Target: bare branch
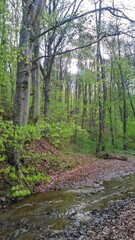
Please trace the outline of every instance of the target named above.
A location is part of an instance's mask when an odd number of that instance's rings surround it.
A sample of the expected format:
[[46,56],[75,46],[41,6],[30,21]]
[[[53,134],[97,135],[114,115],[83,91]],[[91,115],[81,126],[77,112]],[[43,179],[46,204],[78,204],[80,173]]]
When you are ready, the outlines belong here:
[[113,34],[109,34],[105,32],[106,33],[102,33],[98,40],[96,40],[85,45],[84,45],[70,49],[60,52],[55,52],[52,54],[48,55],[44,55],[39,57],[32,62],[35,62],[43,58],[52,57],[68,53],[81,49],[89,47],[104,39],[109,37],[113,37],[119,35],[127,35],[133,38],[135,38],[135,37],[134,37],[130,35],[128,35],[128,33],[121,31],[118,32]]
[[[135,23],[135,20],[131,19],[126,15],[125,16],[124,12],[116,8],[110,7],[104,7],[104,8],[91,10],[79,15],[75,15],[69,18],[63,20],[59,22],[56,22],[56,25],[49,28],[33,38],[32,41],[34,41],[42,36],[46,34],[50,31],[51,31],[55,28],[57,28],[67,23],[68,22],[70,22],[77,19],[82,18],[87,15],[89,15],[99,11],[106,11],[110,12],[113,16],[123,19],[125,19],[131,22],[131,23]],[[114,12],[116,11],[117,13]]]

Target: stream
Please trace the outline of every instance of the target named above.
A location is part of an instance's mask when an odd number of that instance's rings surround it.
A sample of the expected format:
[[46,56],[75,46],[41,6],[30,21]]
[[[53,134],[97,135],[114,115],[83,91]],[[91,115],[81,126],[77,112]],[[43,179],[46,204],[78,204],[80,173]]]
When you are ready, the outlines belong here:
[[[94,211],[101,210],[118,201],[124,199],[131,197],[135,194],[135,174],[131,174],[133,175],[128,175],[121,178],[106,181],[92,185],[88,182],[85,183],[83,187],[79,187],[75,189],[68,190],[47,192],[34,194],[19,202],[12,204],[5,209],[1,210],[0,219],[0,240],[20,240],[43,239],[63,239],[61,238],[55,238],[55,235],[59,234],[65,230],[69,226],[74,222],[84,221],[88,221],[90,216],[90,212]],[[41,234],[49,237],[43,238],[36,238],[36,236]]]

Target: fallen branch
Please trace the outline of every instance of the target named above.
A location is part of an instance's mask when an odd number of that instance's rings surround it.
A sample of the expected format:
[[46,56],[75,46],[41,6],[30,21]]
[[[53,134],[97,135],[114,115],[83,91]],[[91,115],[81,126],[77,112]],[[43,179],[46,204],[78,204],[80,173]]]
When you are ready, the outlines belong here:
[[98,159],[99,158],[106,159],[114,159],[123,161],[127,161],[129,159],[127,157],[119,154],[116,154],[104,152],[101,152],[97,154]]

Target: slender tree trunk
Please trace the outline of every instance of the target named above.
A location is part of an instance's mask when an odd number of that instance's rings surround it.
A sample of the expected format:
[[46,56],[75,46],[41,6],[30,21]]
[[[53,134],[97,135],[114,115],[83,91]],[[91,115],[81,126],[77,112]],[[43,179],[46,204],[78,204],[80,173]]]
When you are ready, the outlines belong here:
[[[98,136],[98,140],[96,152],[104,151],[105,150],[104,133],[105,135],[104,130],[105,118],[104,105],[103,100],[104,102],[104,94],[103,87],[105,79],[104,77],[103,66],[102,60],[100,43],[99,39],[101,28],[101,11],[97,12],[99,13],[96,12],[96,20],[97,38],[97,56],[96,54],[97,60],[97,73],[98,91],[98,95],[99,113],[99,125]],[[99,9],[101,9],[102,1],[103,0],[100,0],[99,3]],[[96,9],[96,4],[98,3],[95,3],[95,7]]]
[[85,128],[86,121],[87,109],[87,84],[85,81],[83,88],[83,107],[82,122],[82,128]]
[[113,71],[112,58],[111,60],[111,68],[110,79],[110,83],[109,96],[110,104],[109,102],[110,105],[108,109],[109,113],[110,125],[111,139],[111,143],[113,147],[114,145],[114,132],[113,127],[112,112],[112,85],[113,75]]
[[133,102],[132,97],[130,93],[129,88],[126,82],[125,84],[128,94],[129,98],[132,111],[134,117],[135,119],[135,108]]
[[46,76],[45,76],[44,80],[43,80],[45,84],[44,85],[44,100],[45,98],[44,113],[45,117],[47,117],[47,119],[50,115],[50,104],[51,96],[50,98],[51,94],[51,77],[52,76],[48,75]]
[[122,90],[123,104],[123,117],[122,115],[123,119],[123,150],[127,150],[127,113],[126,98],[125,85],[124,78],[121,66],[119,63],[119,67],[121,79]]
[[79,107],[79,90],[80,92],[79,87],[78,79],[76,76],[76,80],[75,93],[75,111],[74,109],[75,115],[75,128],[74,137],[74,141],[72,142],[76,143],[77,141],[77,125],[78,121]]
[[89,109],[88,107],[89,111],[89,115],[90,121],[89,126],[90,132],[91,132],[93,115],[92,101],[92,85],[90,84],[88,84],[88,97]]
[[[67,113],[67,118],[69,122],[70,114],[70,98],[72,93],[70,92],[71,88],[69,79],[67,79],[65,85],[65,102],[66,106],[64,107],[67,109],[65,109]],[[72,109],[71,110],[72,112]]]
[[[32,66],[32,78],[33,94],[33,104],[32,109],[33,109],[32,113],[33,113],[34,122],[38,123],[39,122],[40,114],[40,68],[39,61],[35,62],[34,62]],[[38,58],[39,54],[39,46],[37,43],[35,46],[34,44],[33,54],[35,59]]]
[[61,109],[63,99],[62,95],[63,97],[63,78],[62,63],[62,58],[60,58],[59,61],[59,75],[58,79],[59,87],[59,94],[60,92],[59,97],[59,105]]
[[[117,64],[119,69],[120,74],[120,78],[122,91],[122,99],[123,103],[122,110],[122,116],[123,132],[123,150],[126,150],[127,148],[127,111],[126,96],[126,90],[125,81],[123,73],[123,71],[121,63],[121,50],[119,35],[118,37],[118,46],[119,60],[117,60]],[[118,24],[117,27],[118,29]]]
[[102,149],[104,152],[105,148],[105,127],[106,111],[106,107],[107,91],[106,79],[105,72],[105,61],[102,57],[100,52],[100,56],[101,70],[101,78],[102,80],[103,94],[102,100],[103,104],[102,102],[103,107],[102,112],[103,110],[102,115],[102,122],[103,120],[102,124],[102,128],[103,140],[103,144]]
[[113,104],[114,118],[114,133],[115,145],[116,149],[118,145],[118,136],[117,138],[118,134],[117,136],[118,132],[118,128],[117,113],[116,107],[117,105],[117,99],[114,93],[113,96],[113,100],[114,104]]

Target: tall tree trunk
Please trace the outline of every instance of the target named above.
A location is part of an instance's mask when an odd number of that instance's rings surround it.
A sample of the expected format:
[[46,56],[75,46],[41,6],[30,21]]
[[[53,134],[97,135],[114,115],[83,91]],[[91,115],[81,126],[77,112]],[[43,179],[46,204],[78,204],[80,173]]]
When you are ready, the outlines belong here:
[[88,96],[89,110],[89,120],[90,118],[89,128],[91,133],[92,125],[92,120],[93,122],[92,118],[93,120],[93,114],[92,101],[92,85],[90,84],[88,84]]
[[75,93],[75,107],[74,111],[75,115],[75,126],[74,137],[73,142],[76,143],[77,141],[77,127],[78,121],[79,107],[79,94],[80,96],[79,81],[77,76],[76,78]]
[[67,114],[67,118],[69,122],[70,116],[70,98],[72,94],[71,91],[71,84],[69,80],[70,79],[67,79],[65,85],[65,103],[66,107],[65,105],[65,110]]
[[[32,78],[33,94],[33,103],[32,108],[33,112],[32,110],[34,121],[34,122],[38,123],[39,122],[40,114],[40,66],[39,61],[37,61],[33,63],[32,68]],[[34,45],[33,54],[34,58],[37,59],[39,55],[39,47],[38,43]]]
[[[126,150],[127,148],[127,111],[126,96],[126,88],[124,76],[121,62],[121,49],[119,36],[117,37],[118,43],[118,48],[119,60],[118,58],[117,63],[119,70],[120,74],[120,78],[122,93],[122,99],[123,103],[122,110],[122,116],[123,132],[123,150]],[[117,28],[118,30],[118,26],[117,24]]]
[[45,2],[45,0],[35,0],[32,4],[30,0],[24,0],[22,4],[23,9],[22,28],[21,26],[20,37],[20,43],[19,41],[20,52],[18,58],[17,74],[16,89],[15,101],[14,108],[14,124],[21,125],[26,125],[28,121],[29,113],[30,88],[31,76],[31,71],[32,55],[33,49],[32,36],[34,33],[34,29],[38,18],[41,14],[42,13]]
[[85,128],[86,121],[87,107],[87,85],[86,80],[83,85],[83,107],[82,122],[82,128]]
[[111,141],[112,146],[116,145],[114,143],[114,133],[113,126],[112,111],[112,88],[113,74],[113,70],[112,57],[111,59],[111,66],[110,79],[109,94],[109,105],[108,109],[109,113],[110,125]]
[[[50,62],[48,58],[48,62],[49,66],[48,65],[46,66],[44,66],[44,69],[40,64],[40,68],[43,78],[43,89],[44,105],[44,116],[47,118],[49,118],[50,114],[50,108],[51,92],[51,76],[52,66],[53,60],[51,61]],[[45,65],[46,61],[44,64]]]
[[44,84],[44,97],[45,101],[44,108],[44,114],[46,118],[47,116],[47,119],[50,115],[50,104],[51,96],[50,98],[51,94],[51,77],[49,73],[47,76],[45,76],[44,80],[43,78]]
[[119,62],[118,65],[120,72],[121,83],[122,89],[123,106],[122,110],[122,114],[123,128],[123,150],[126,150],[127,148],[127,111],[126,98],[125,85],[123,73],[121,64]]
[[[96,152],[104,151],[105,150],[104,133],[105,116],[104,107],[104,89],[103,91],[104,86],[105,76],[104,77],[103,63],[101,53],[99,37],[100,37],[101,25],[101,10],[99,10],[98,14],[96,11],[96,22],[97,40],[97,53],[96,57],[97,63],[97,73],[98,91],[98,98],[99,110],[99,114],[98,139],[97,147]],[[102,0],[100,0],[99,3],[99,9],[101,9],[102,4]],[[95,8],[97,7],[97,3],[95,3]]]
[[[31,0],[24,0],[22,3],[22,24],[20,32],[20,38],[19,47],[20,51],[18,57],[17,74],[16,87],[16,91],[14,107],[14,124],[22,126],[27,125],[28,121],[29,113],[30,89],[31,77],[32,55],[33,49],[33,45],[32,38],[34,34],[34,30],[36,27],[37,22],[44,8],[45,0],[36,0],[31,3]],[[20,168],[19,155],[20,155],[19,150],[12,149],[12,156],[10,156],[10,160],[8,160],[18,168]]]
[[128,93],[129,98],[132,111],[134,117],[135,119],[135,108],[133,102],[133,101],[129,88],[128,84],[125,82],[125,86]]

